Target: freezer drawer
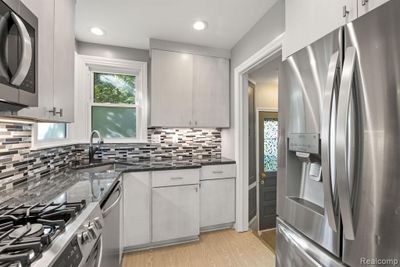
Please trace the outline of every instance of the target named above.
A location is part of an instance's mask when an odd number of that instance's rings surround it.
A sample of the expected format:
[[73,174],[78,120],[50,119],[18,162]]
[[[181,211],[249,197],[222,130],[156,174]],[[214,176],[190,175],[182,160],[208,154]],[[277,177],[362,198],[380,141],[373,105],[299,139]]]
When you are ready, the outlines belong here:
[[331,267],[344,267],[340,261],[310,241],[305,237],[293,229],[281,219],[277,218],[277,236],[276,243],[277,247],[276,252],[276,267],[301,267],[305,266],[310,267],[318,266]]

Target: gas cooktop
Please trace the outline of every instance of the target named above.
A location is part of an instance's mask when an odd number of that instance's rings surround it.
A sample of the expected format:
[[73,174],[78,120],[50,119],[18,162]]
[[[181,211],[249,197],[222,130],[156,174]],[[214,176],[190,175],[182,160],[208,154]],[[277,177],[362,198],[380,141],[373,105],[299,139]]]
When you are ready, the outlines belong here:
[[30,266],[33,262],[41,257],[43,252],[49,247],[57,236],[65,230],[67,224],[73,221],[76,216],[86,207],[86,201],[79,202],[70,202],[27,205],[22,204],[14,207],[6,206],[0,207],[0,267],[10,266]]

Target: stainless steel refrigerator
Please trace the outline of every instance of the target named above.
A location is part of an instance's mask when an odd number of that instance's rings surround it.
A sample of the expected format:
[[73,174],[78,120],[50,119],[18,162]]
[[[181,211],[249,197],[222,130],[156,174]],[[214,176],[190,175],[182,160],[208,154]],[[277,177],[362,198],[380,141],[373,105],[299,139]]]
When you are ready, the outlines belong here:
[[393,265],[400,262],[400,1],[392,0],[352,22],[330,33],[316,42],[292,55],[283,63],[280,71],[279,94],[279,154],[278,173],[277,266],[338,266]]

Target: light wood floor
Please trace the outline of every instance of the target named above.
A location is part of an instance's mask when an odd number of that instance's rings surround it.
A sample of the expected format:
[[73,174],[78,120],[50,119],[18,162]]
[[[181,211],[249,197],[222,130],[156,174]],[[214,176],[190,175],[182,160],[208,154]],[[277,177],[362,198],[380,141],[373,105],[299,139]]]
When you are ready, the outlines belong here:
[[264,245],[262,241],[255,236],[252,232],[238,233],[233,230],[225,230],[201,234],[200,241],[186,244],[144,251],[125,254],[123,260],[123,267],[156,267],[160,266],[167,267],[218,267],[228,266],[247,267],[256,267],[260,266],[264,267],[275,266],[275,257],[273,252]]

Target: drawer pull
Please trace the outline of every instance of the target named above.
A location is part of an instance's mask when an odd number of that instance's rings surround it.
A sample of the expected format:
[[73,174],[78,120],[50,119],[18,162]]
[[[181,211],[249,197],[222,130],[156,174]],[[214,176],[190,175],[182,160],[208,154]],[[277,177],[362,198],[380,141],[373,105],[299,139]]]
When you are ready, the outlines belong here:
[[225,172],[221,171],[213,171],[213,174],[223,174]]
[[172,177],[169,179],[174,180],[181,180],[184,178],[182,177]]

